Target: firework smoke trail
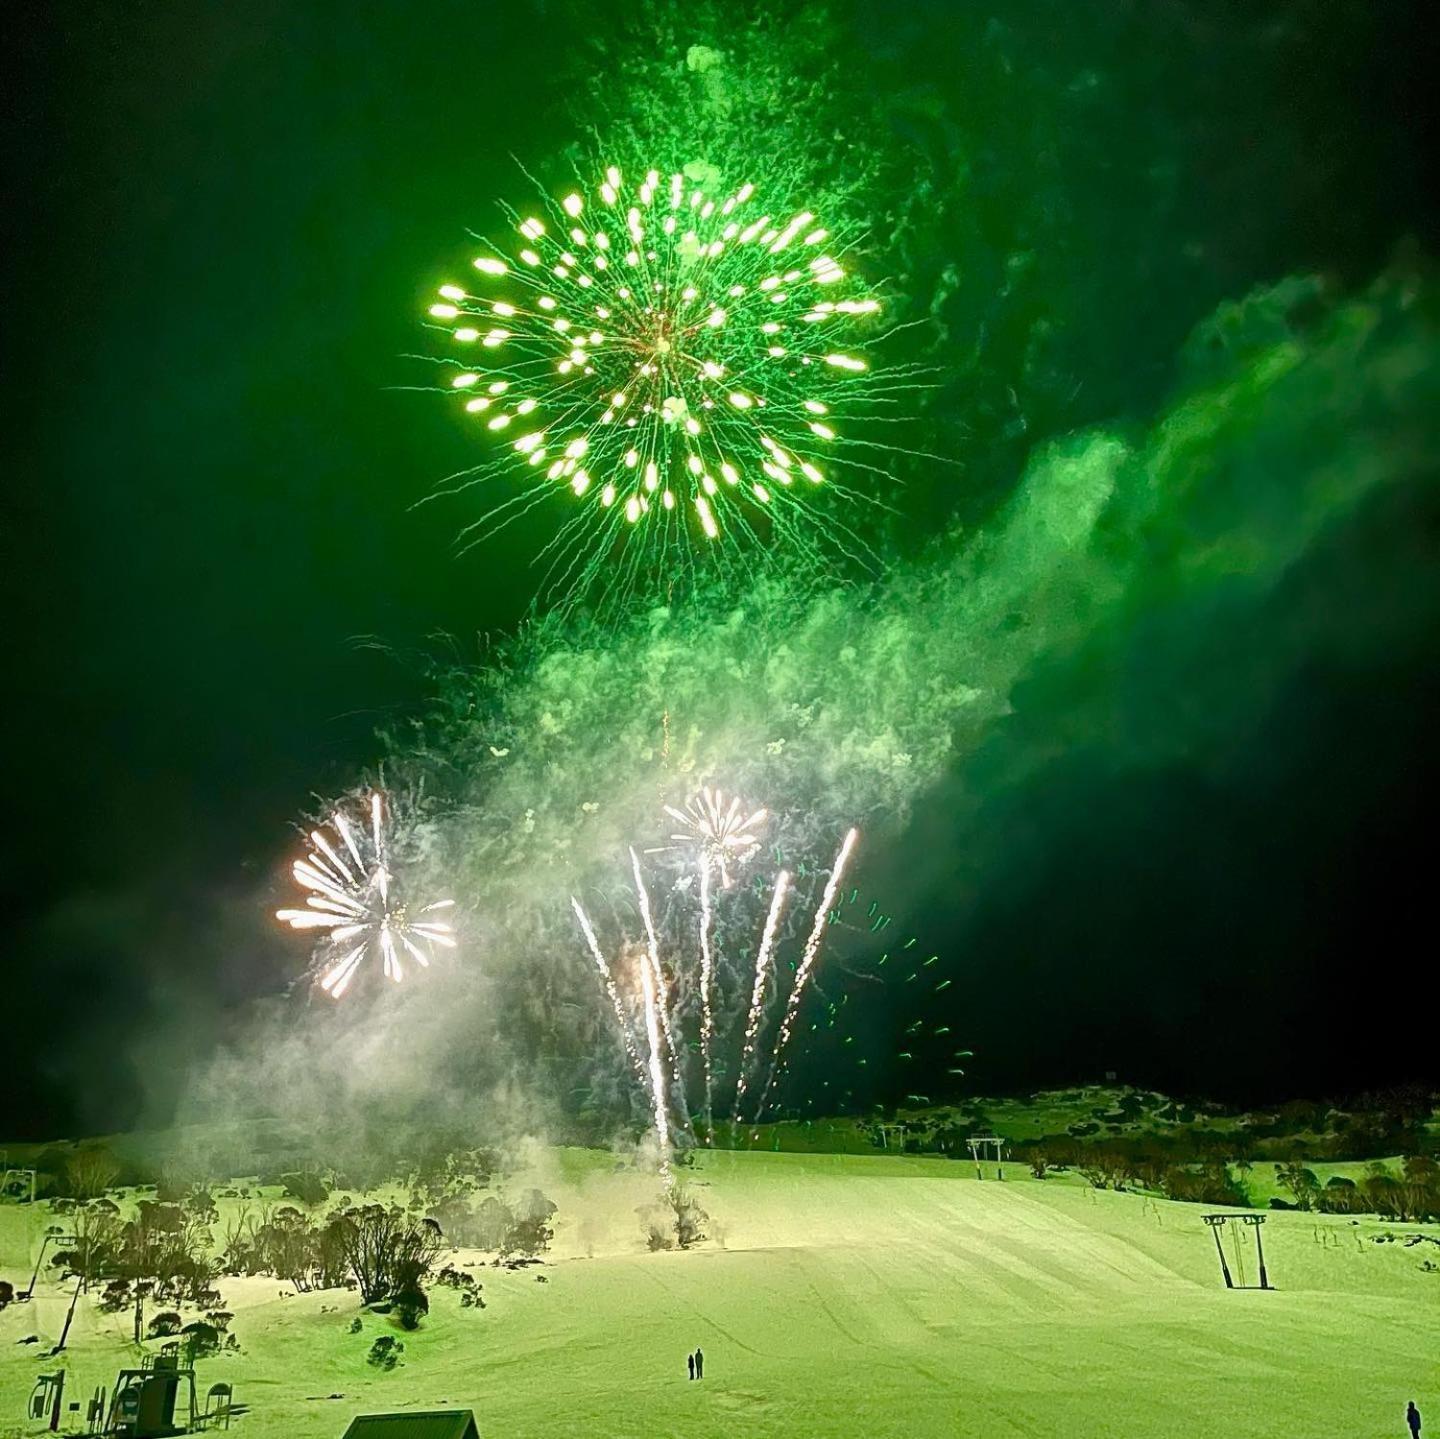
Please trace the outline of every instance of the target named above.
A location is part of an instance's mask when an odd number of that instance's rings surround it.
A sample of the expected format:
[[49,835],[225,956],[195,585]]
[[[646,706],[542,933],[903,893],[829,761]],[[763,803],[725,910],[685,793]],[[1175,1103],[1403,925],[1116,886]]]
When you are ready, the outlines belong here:
[[777,873],[772,899],[755,965],[755,974],[751,1005],[747,1021],[740,1064],[740,1074],[732,1114],[734,1121],[738,1122],[760,1021],[764,987],[780,916],[783,909],[789,878],[787,871],[782,870]]
[[649,1053],[648,1063],[654,1105],[655,1123],[661,1154],[661,1172],[668,1180],[670,1143],[669,1127],[661,1053],[661,1027],[658,1016],[663,1013],[663,991],[657,940],[650,909],[648,894],[643,881],[637,856],[632,847],[630,852],[640,908],[647,938],[647,962],[640,963]]
[[428,916],[454,906],[454,900],[439,900],[423,907],[414,919],[394,887],[387,856],[382,796],[377,792],[370,796],[370,858],[364,856],[359,840],[343,812],[337,809],[330,822],[350,861],[317,830],[310,833],[311,848],[305,859],[293,864],[294,878],[308,891],[305,909],[281,909],[276,916],[296,930],[320,929],[327,930],[317,962],[320,988],[336,999],[343,995],[372,945],[381,960],[384,976],[398,983],[403,979],[401,948],[422,967],[428,967],[430,957],[424,946],[456,947],[451,926]]
[[858,829],[852,828],[846,835],[823,892],[786,1007],[766,1084],[759,1100],[756,1113],[757,1121],[763,1113],[766,1101],[778,1074],[784,1050],[789,1040],[808,978],[817,957],[828,919],[844,871],[859,834]]
[[649,1072],[654,1110],[654,1121],[660,1153],[660,1172],[668,1183],[670,1176],[669,1160],[670,1150],[670,1139],[663,1070],[660,1054],[661,1038],[657,1015],[657,997],[654,977],[650,966],[642,961],[640,965],[649,1051]]
[[605,988],[611,1002],[623,1044],[638,1080],[645,1083],[645,1072],[632,1041],[622,1002],[611,971],[600,948],[592,926],[587,915],[577,899],[572,896],[571,902],[591,954],[602,977]]
[[713,1016],[711,995],[713,975],[713,958],[711,948],[711,927],[712,923],[710,881],[711,866],[708,859],[702,859],[700,877],[700,930],[702,1019],[701,1040],[705,1093],[705,1118],[707,1142],[713,1145],[713,1087],[712,1058]]

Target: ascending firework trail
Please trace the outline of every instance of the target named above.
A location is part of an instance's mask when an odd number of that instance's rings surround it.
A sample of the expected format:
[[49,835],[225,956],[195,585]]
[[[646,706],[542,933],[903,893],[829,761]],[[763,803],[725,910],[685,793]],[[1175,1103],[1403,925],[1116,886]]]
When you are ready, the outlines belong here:
[[778,1075],[807,983],[819,953],[822,940],[843,874],[859,835],[858,829],[852,828],[846,835],[833,866],[814,919],[785,1009],[767,1080],[756,1107],[756,1120],[763,1116],[768,1097]]
[[[676,989],[667,970],[646,881],[635,849],[628,853],[644,940],[622,946],[628,960],[624,972],[638,974],[639,1043],[630,1016],[637,1006],[633,989],[628,1005],[617,972],[608,964],[589,918],[578,899],[571,903],[604,989],[637,1081],[648,1091],[654,1129],[664,1154],[670,1151],[672,1102],[685,1129],[689,1128],[676,1038],[684,1016],[672,1013]],[[738,1121],[750,1083],[760,1065],[759,1048],[767,992],[773,975],[783,916],[793,885],[788,870],[777,872],[749,986],[749,1000],[736,1072],[738,1079],[732,1116]],[[852,828],[834,859],[798,961],[754,1118],[761,1117],[779,1073],[817,960],[842,877],[859,836]],[[702,858],[699,879],[702,916],[698,932],[701,1052],[708,1122],[713,1101],[712,1044],[720,1030],[714,1020],[716,972],[713,939],[712,877],[720,868]],[[683,958],[670,968],[684,978]],[[667,1049],[674,1085],[666,1080]],[[686,924],[681,934],[697,933]],[[707,1142],[714,1141],[707,1122]]]

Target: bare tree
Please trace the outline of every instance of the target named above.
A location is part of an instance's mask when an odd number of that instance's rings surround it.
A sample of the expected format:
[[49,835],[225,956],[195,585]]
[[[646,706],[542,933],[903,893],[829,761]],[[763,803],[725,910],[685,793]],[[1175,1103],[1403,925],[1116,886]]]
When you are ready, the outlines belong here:
[[358,1285],[362,1304],[369,1304],[390,1296],[403,1277],[417,1284],[428,1274],[444,1245],[440,1227],[429,1219],[414,1221],[402,1209],[373,1204],[348,1210],[332,1219],[329,1231]]
[[211,1236],[208,1226],[201,1219],[176,1205],[141,1201],[135,1218],[124,1226],[119,1262],[120,1277],[153,1282],[156,1298],[193,1299],[208,1292],[216,1268],[210,1258]]
[[53,1262],[78,1279],[81,1290],[87,1291],[97,1280],[112,1276],[116,1271],[124,1226],[114,1205],[80,1205],[75,1211],[70,1225],[74,1243],[56,1255]]
[[96,1198],[103,1194],[115,1182],[121,1171],[120,1165],[109,1151],[103,1148],[86,1148],[78,1150],[67,1159],[65,1167],[67,1179],[72,1193],[79,1198]]

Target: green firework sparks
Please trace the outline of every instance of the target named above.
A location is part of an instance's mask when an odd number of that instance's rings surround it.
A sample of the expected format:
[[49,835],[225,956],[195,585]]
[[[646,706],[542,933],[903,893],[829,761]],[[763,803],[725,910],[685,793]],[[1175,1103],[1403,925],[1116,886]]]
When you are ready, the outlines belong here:
[[633,185],[612,165],[591,194],[575,190],[526,214],[509,212],[519,236],[509,253],[494,245],[475,258],[472,285],[443,284],[428,314],[449,335],[444,384],[478,428],[488,457],[453,481],[455,488],[503,475],[521,486],[466,531],[477,538],[553,494],[578,507],[549,546],[552,590],[573,593],[597,580],[631,589],[650,564],[671,578],[704,554],[733,553],[765,535],[807,556],[825,539],[852,553],[866,549],[863,536],[835,516],[821,491],[849,493],[832,471],[881,470],[853,456],[854,448],[887,448],[845,432],[846,420],[885,412],[908,375],[872,376],[866,346],[875,342],[880,300],[849,271],[854,232],[832,231],[809,210],[769,207],[751,182],[714,195],[677,173],[664,178],[653,168]]

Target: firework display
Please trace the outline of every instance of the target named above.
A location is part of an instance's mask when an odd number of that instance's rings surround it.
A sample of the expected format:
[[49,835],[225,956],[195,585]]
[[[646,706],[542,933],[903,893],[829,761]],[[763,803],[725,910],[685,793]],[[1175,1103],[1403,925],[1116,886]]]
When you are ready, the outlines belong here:
[[[652,169],[637,179],[610,165],[598,183],[510,216],[519,235],[513,247],[488,246],[474,261],[473,280],[442,285],[428,316],[449,333],[444,382],[482,431],[491,456],[458,482],[507,474],[524,484],[478,522],[480,532],[555,491],[581,507],[556,538],[557,573],[568,586],[593,575],[617,540],[639,531],[652,549],[690,553],[708,542],[777,530],[802,550],[820,530],[859,541],[812,498],[832,484],[838,453],[866,443],[844,433],[844,417],[883,404],[896,375],[876,386],[864,353],[881,301],[847,269],[856,236],[782,200],[770,205],[753,183],[722,191]],[[870,468],[846,453],[841,468]]]
[[751,1001],[745,1027],[734,1108],[735,1115],[740,1115],[747,1083],[755,1053],[756,1043],[763,1012],[763,1004],[778,925],[784,906],[789,879],[788,873],[782,869],[776,876],[771,901],[755,963]]
[[[690,1130],[681,1060],[683,1021],[677,1000],[693,960],[687,948],[666,959],[639,856],[632,847],[629,856],[636,903],[644,935],[643,945],[632,945],[640,990],[626,1005],[584,907],[573,896],[571,902],[589,952],[599,972],[635,1075],[648,1084],[653,1126],[664,1154],[669,1152],[671,1105],[677,1107],[684,1129]],[[742,987],[750,997],[742,1034],[737,1034],[736,1088],[731,1109],[732,1123],[738,1122],[749,1079],[756,1067],[767,992],[776,978],[774,960],[781,917],[793,886],[790,874],[782,869],[773,880],[772,896],[752,970]],[[858,830],[849,830],[830,870],[796,966],[755,1117],[759,1118],[778,1075],[811,974],[816,964],[842,876],[858,838]],[[700,1048],[704,1090],[705,1141],[713,1143],[713,1099],[712,1046],[720,1033],[716,1018],[718,978],[707,877],[711,866],[701,861],[699,944]],[[641,1065],[631,1030],[642,1033],[646,1061]],[[668,1057],[674,1088],[664,1080]]]
[[713,1120],[713,1078],[712,1057],[714,1026],[713,884],[717,877],[724,888],[731,887],[735,870],[754,854],[760,844],[759,831],[767,816],[765,808],[747,812],[740,796],[732,796],[727,806],[723,791],[705,786],[680,809],[666,804],[664,812],[683,827],[671,835],[672,845],[648,851],[654,853],[678,852],[693,860],[698,870],[701,1021],[701,1048],[705,1098],[704,1110],[707,1132]]
[[847,833],[832,867],[796,972],[775,1047],[768,1079],[758,1102],[757,1114],[762,1113],[782,1063],[785,1049],[789,1042],[810,975],[816,961],[840,883],[859,835],[858,829],[852,828]]
[[[798,193],[797,171],[778,163],[745,184],[697,161],[678,170],[598,164],[576,187],[544,192],[524,211],[502,207],[515,234],[498,245],[482,237],[467,274],[441,283],[427,314],[442,343],[429,358],[439,385],[475,431],[477,462],[446,484],[449,493],[492,479],[506,488],[464,532],[476,541],[553,497],[567,508],[543,550],[547,607],[564,628],[581,596],[601,631],[642,586],[663,585],[665,607],[728,593],[729,578],[752,582],[764,563],[780,563],[797,584],[810,584],[822,552],[871,557],[866,527],[836,498],[887,507],[873,480],[894,478],[879,460],[906,452],[877,438],[907,419],[906,406],[931,372],[915,362],[873,370],[871,353],[891,332],[876,287],[861,275],[859,230]],[[793,830],[794,794],[784,827],[800,852],[783,857],[768,808],[699,780],[687,756],[688,793],[659,796],[665,830],[631,851],[624,901],[601,893],[620,933],[596,925],[578,894],[569,901],[634,1081],[645,1094],[662,1156],[689,1142],[715,1143],[717,1105],[732,1127],[764,1118],[782,1081],[858,835],[852,828],[826,868],[835,828],[813,815],[801,841]],[[321,990],[340,997],[370,956],[392,981],[455,940],[437,901],[416,909],[394,873],[381,795],[372,795],[368,831],[339,809],[295,870],[306,906],[279,912],[293,928],[322,930],[314,967]],[[489,841],[512,869],[529,842],[507,850],[503,833]],[[505,927],[515,891],[500,887],[495,917]],[[527,794],[521,822],[525,835],[544,797]],[[579,866],[587,862],[565,836],[557,849]],[[510,741],[487,750],[497,760],[511,754]],[[541,874],[521,904],[545,891]]]
[[384,802],[378,791],[369,797],[367,824],[356,827],[338,806],[330,820],[334,843],[319,829],[311,831],[308,855],[293,864],[294,879],[308,892],[304,908],[279,910],[276,917],[297,930],[323,931],[315,957],[319,987],[335,999],[344,994],[367,956],[380,962],[384,976],[396,982],[403,980],[405,958],[428,967],[431,946],[455,947],[453,928],[436,915],[455,906],[452,899],[440,899],[417,907],[409,902],[391,869]]

